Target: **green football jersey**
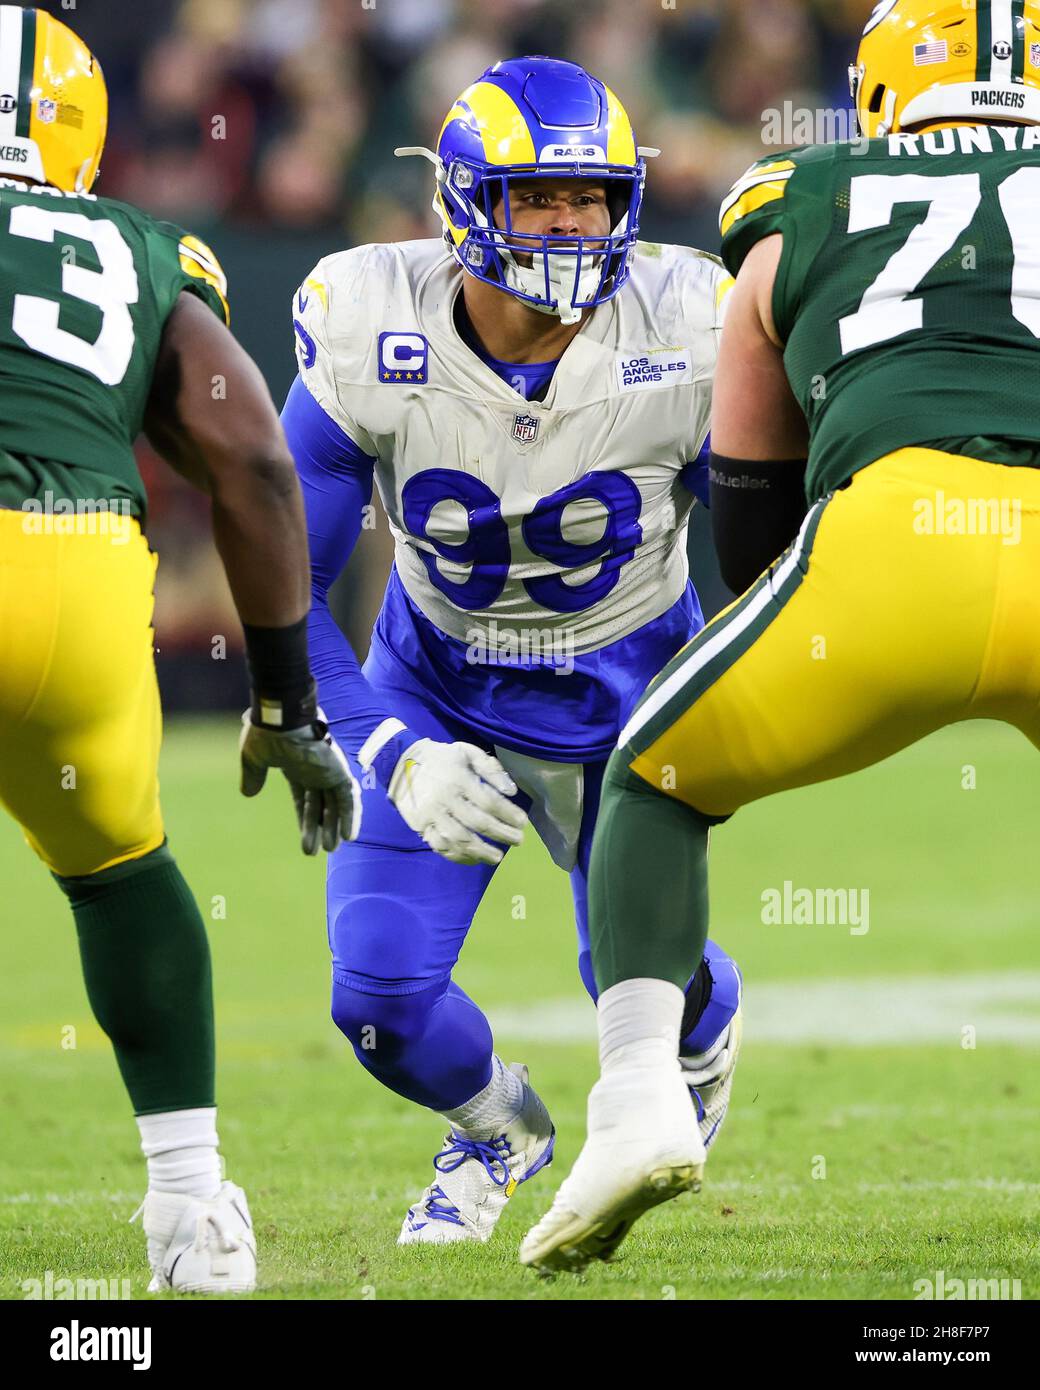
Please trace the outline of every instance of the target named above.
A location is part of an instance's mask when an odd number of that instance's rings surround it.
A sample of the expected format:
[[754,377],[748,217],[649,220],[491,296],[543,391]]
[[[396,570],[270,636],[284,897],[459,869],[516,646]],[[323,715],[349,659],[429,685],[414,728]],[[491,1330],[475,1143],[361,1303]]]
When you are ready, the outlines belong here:
[[144,516],[147,498],[131,447],[142,426],[164,323],[182,290],[192,291],[227,320],[226,282],[218,262],[205,244],[172,224],[158,222],[131,206],[105,198],[28,187],[0,179],[0,506],[21,507],[28,499],[53,500],[58,510],[82,499],[115,503],[122,512]]
[[752,167],[722,204],[722,258],[734,276],[757,241],[777,232],[784,236],[772,303],[789,381],[810,425],[810,446],[806,488],[810,502],[845,483],[858,470],[900,447],[929,445],[1007,463],[1040,464],[1040,411],[1036,399],[1040,364],[1040,127],[964,126],[917,135],[899,134],[878,140],[805,148],[769,158]]

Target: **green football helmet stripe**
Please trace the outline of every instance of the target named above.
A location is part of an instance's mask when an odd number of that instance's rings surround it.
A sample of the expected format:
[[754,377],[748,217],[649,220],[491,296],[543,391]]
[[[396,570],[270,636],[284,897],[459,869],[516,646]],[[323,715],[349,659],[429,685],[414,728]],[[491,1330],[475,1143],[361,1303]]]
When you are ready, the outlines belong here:
[[19,66],[19,82],[17,100],[17,113],[15,134],[20,137],[28,137],[30,129],[31,101],[35,60],[37,13],[34,8],[24,8],[22,14],[21,56]]
[[992,27],[991,0],[977,0],[977,54],[976,81],[989,81],[991,77],[993,40]]
[[1013,53],[1012,62],[1012,80],[1015,84],[1024,82],[1025,70],[1025,19],[1024,14],[1025,0],[1012,0]]

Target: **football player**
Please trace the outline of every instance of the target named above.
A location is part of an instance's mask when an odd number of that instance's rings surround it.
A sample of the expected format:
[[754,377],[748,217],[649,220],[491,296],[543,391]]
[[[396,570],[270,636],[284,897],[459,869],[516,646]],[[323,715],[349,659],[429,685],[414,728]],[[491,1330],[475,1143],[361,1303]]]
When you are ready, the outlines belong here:
[[1040,5],[1033,0],[881,0],[869,18],[851,81],[864,142],[807,148],[764,160],[740,180],[722,206],[723,259],[737,277],[722,342],[713,411],[712,517],[724,574],[746,592],[664,668],[623,730],[608,771],[590,878],[592,956],[598,984],[602,1075],[590,1098],[588,1141],[550,1211],[523,1242],[524,1263],[562,1269],[610,1254],[639,1213],[690,1185],[704,1153],[674,1058],[684,1004],[685,964],[708,930],[706,852],[710,828],[756,798],[855,771],[887,757],[942,726],[972,718],[1004,719],[1040,746],[1040,431],[1033,386],[1040,360]]
[[156,561],[145,536],[146,495],[131,446],[143,426],[160,453],[212,497],[214,532],[246,635],[254,696],[241,735],[242,791],[255,795],[270,767],[282,767],[291,785],[308,853],[353,834],[359,806],[347,764],[320,719],[306,651],[308,576],[304,512],[278,417],[259,372],[227,329],[226,279],[211,250],[197,238],[121,203],[92,195],[108,124],[106,85],[97,59],[70,29],[43,11],[4,5],[0,7],[0,90],[10,94],[0,114],[0,742],[0,799],[71,903],[91,1008],[110,1040],[137,1119],[149,1173],[143,1218],[155,1290],[242,1291],[255,1284],[255,1243],[242,1189],[221,1179],[214,1095],[214,1034],[208,942],[200,914],[167,844],[158,797],[160,713],[151,624]]
[[[573,64],[536,56],[495,64],[449,109],[435,151],[406,149],[432,161],[444,238],[364,247],[326,257],[300,289],[294,309],[300,373],[282,416],[304,487],[313,569],[311,651],[334,733],[364,769],[364,833],[329,859],[328,930],[333,959],[332,1015],[364,1067],[391,1090],[444,1116],[449,1128],[430,1183],[406,1211],[400,1244],[487,1240],[512,1191],[551,1160],[554,1128],[523,1067],[499,1060],[485,1014],[451,979],[456,959],[495,867],[530,819],[573,887],[582,981],[596,995],[585,926],[588,859],[605,761],[650,672],[703,625],[686,564],[686,533],[705,440],[726,276],[714,256],[636,241],[646,165],[621,102],[600,82]],[[727,1107],[740,1036],[739,975],[725,952],[699,942],[687,960],[679,1054],[691,1121],[710,1145]],[[395,562],[363,671],[330,613],[326,594],[352,552],[375,481],[395,539]]]

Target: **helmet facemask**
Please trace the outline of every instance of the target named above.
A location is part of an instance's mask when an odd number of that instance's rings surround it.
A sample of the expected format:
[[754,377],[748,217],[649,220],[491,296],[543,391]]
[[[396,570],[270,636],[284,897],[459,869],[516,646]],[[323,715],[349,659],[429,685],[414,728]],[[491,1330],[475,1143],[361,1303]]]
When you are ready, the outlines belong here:
[[[397,155],[419,154],[431,160],[438,174],[433,206],[441,221],[450,253],[468,274],[569,325],[580,321],[583,312],[614,297],[626,280],[638,234],[647,158],[660,152],[637,146],[628,116],[612,91],[575,64],[542,56],[530,56],[496,63],[462,93],[447,114],[435,151],[410,146],[396,150]],[[596,182],[606,190],[609,229],[590,235],[539,234],[515,229],[512,194],[518,182],[536,180]]]
[[[583,311],[611,299],[627,278],[629,257],[638,237],[638,214],[645,177],[645,165],[641,159],[636,169],[598,165],[548,166],[514,166],[506,170],[475,167],[457,159],[439,182],[434,206],[442,221],[449,246],[468,272],[524,301],[536,311],[557,315],[564,324],[578,322]],[[521,232],[514,228],[510,193],[516,184],[549,178],[603,183],[606,190],[611,229],[604,235],[569,236]]]
[[[632,173],[606,175],[598,168],[579,169],[572,174],[542,169],[486,174],[474,191],[470,213],[470,231],[461,249],[469,269],[477,265],[489,283],[508,290],[538,311],[558,316],[565,325],[579,321],[583,310],[603,302],[620,286],[619,275],[636,240],[638,201]],[[522,232],[514,228],[511,193],[517,185],[548,177],[598,182],[605,188],[609,231],[598,235],[565,235]]]

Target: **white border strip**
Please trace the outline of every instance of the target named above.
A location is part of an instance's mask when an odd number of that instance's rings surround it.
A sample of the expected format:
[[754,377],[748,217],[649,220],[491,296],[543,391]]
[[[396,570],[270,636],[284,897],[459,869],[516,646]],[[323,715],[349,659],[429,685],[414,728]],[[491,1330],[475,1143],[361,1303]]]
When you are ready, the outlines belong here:
[[[765,1043],[786,1046],[817,1044],[847,1047],[940,1044],[952,1050],[964,1047],[964,1026],[971,1024],[979,1047],[999,1043],[1040,1048],[1040,972],[1015,970],[973,974],[833,977],[759,981],[746,982],[744,1043],[750,1050]],[[580,1043],[595,1047],[597,1015],[588,998],[563,997],[498,1006],[487,1011],[495,1036],[516,1043]],[[786,932],[793,949],[811,950],[810,943],[824,932],[842,931],[841,927],[788,927],[761,927],[764,932]],[[861,948],[850,945],[852,955]]]

